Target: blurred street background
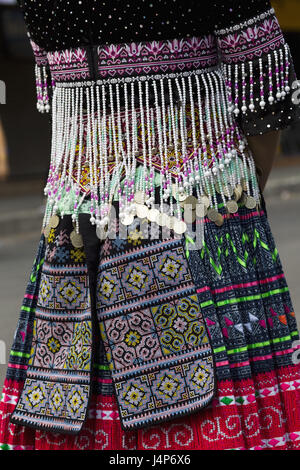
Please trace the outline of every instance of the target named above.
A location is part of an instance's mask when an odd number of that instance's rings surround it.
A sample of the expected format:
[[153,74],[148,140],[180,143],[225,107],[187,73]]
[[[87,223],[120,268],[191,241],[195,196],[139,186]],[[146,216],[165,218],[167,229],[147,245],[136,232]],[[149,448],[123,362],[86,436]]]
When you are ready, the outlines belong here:
[[[42,115],[36,111],[34,67],[32,52],[27,38],[22,16],[12,0],[0,0],[0,80],[6,83],[6,104],[0,105],[0,340],[6,343],[7,360],[18,318],[20,307],[39,241],[42,216],[44,208],[43,189],[49,162],[51,129],[47,115]],[[294,304],[295,312],[300,326],[300,133],[300,124],[283,132],[279,154],[265,192],[269,219],[273,233],[285,271]],[[298,77],[300,80],[300,0],[278,0],[273,2],[278,17],[292,51]],[[6,366],[0,364],[0,388],[2,387]]]

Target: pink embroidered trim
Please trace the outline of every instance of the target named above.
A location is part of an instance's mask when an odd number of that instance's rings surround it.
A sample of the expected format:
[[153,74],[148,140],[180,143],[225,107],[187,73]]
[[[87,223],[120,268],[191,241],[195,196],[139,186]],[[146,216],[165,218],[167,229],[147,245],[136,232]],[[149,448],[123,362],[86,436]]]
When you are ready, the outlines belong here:
[[87,50],[80,48],[74,48],[61,51],[49,52],[47,55],[50,68],[51,72],[52,79],[56,82],[67,81],[86,80],[91,78],[90,69],[87,57]]
[[267,19],[262,19],[258,22],[252,25],[245,25],[234,31],[226,32],[219,34],[218,45],[222,53],[223,62],[228,63],[234,63],[243,62],[247,60],[252,60],[263,55],[280,48],[285,42],[280,26],[275,15]]
[[217,64],[217,56],[216,41],[214,35],[209,35],[198,38],[194,37],[180,40],[158,41],[145,42],[116,45],[98,46],[98,69],[100,77],[129,76],[134,75],[158,73],[166,73],[189,70],[211,66]]
[[[81,80],[88,80],[94,78],[116,78],[163,73],[170,73],[181,72],[210,67],[216,65],[218,61],[216,39],[212,34],[198,38],[194,37],[178,40],[157,41],[119,44],[117,45],[97,46],[86,48],[69,49],[61,51],[49,52],[47,56],[53,80],[57,82]],[[95,58],[95,77],[88,60],[88,52]]]
[[48,64],[47,59],[47,54],[45,50],[40,47],[31,39],[30,38],[30,43],[33,51],[36,63],[39,66],[45,66]]

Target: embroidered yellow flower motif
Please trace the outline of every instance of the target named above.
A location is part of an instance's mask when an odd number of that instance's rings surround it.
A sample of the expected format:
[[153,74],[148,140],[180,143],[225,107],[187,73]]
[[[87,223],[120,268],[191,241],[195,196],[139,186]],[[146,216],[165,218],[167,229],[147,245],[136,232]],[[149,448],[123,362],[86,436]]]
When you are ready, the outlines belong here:
[[175,378],[168,374],[166,374],[161,380],[159,384],[158,385],[158,390],[160,394],[170,398],[176,395],[177,391],[180,389],[180,385],[179,381]]
[[123,398],[124,398],[126,404],[131,406],[131,408],[136,408],[141,407],[146,398],[146,396],[145,391],[141,388],[138,387],[133,384],[131,384],[127,387],[127,391],[123,394]]
[[171,279],[174,279],[178,277],[178,274],[181,268],[181,264],[172,257],[168,256],[163,260],[163,261],[162,265],[160,267],[161,273]]
[[198,388],[202,388],[204,387],[209,377],[209,372],[207,369],[207,368],[200,366],[201,367],[197,367],[191,376],[193,382]]
[[56,338],[52,337],[48,339],[47,345],[48,347],[51,352],[54,353],[58,352],[60,350],[61,346],[59,342]]
[[33,408],[39,405],[45,401],[45,394],[41,387],[37,385],[38,386],[34,386],[33,389],[29,390],[27,394],[26,393],[26,398],[30,406]]
[[147,273],[141,270],[140,268],[134,267],[130,272],[128,276],[127,275],[127,279],[130,285],[134,287],[135,289],[139,290],[143,288],[144,288],[145,284],[148,279]]
[[68,405],[74,414],[75,413],[76,413],[82,408],[83,404],[83,398],[79,392],[78,390],[74,390],[68,400]]
[[56,387],[51,394],[50,398],[50,402],[53,407],[54,405],[55,410],[59,410],[63,404],[63,402],[64,402],[62,393],[58,386]]
[[138,334],[137,331],[133,331],[131,330],[126,334],[125,341],[129,347],[130,346],[135,347],[136,345],[140,343],[141,339],[141,335]]
[[104,277],[101,284],[100,289],[101,294],[108,299],[111,297],[116,288],[114,283],[109,279]]
[[61,401],[61,397],[59,395],[55,395],[54,400],[53,400],[56,406],[60,405]]

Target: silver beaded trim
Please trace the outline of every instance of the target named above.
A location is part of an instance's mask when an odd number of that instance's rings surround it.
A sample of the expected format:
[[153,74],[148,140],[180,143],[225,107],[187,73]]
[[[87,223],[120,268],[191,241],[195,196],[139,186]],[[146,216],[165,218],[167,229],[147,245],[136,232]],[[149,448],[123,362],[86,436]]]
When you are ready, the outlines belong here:
[[56,82],[55,86],[59,88],[64,88],[83,87],[96,85],[119,84],[125,83],[144,82],[151,80],[178,79],[176,78],[186,77],[204,74],[214,71],[220,70],[220,65],[218,64],[208,68],[182,72],[166,74],[147,75],[132,77],[123,77],[92,81],[66,82]]

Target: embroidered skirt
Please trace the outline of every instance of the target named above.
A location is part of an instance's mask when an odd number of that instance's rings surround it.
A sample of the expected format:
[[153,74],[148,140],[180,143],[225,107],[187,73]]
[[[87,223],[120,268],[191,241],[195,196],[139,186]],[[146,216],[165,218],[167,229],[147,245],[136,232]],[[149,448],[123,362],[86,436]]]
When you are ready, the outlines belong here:
[[[37,254],[24,299],[12,349],[1,401],[0,446],[3,450],[58,449],[98,450],[147,449],[157,450],[300,449],[299,366],[297,362],[297,342],[299,336],[291,300],[278,253],[270,230],[264,202],[262,208],[249,209],[240,203],[238,213],[228,214],[220,202],[220,210],[226,221],[220,228],[208,218],[204,218],[205,243],[197,250],[187,239],[175,241],[165,248],[163,260],[156,252],[151,258],[143,246],[143,223],[130,225],[126,240],[118,237],[100,242],[88,220],[88,215],[83,215],[80,224],[83,231],[84,247],[76,248],[70,243],[71,217],[66,215],[46,238],[42,234]],[[145,408],[149,396],[127,390],[128,397],[117,400],[115,387],[118,382],[117,367],[111,368],[111,362],[124,364],[129,361],[137,367],[146,354],[154,360],[167,351],[189,351],[192,343],[194,362],[196,352],[206,366],[189,385],[189,392],[202,390],[201,409],[189,410],[161,423],[125,431],[119,418],[131,415],[134,403],[140,402]],[[39,378],[38,368],[33,372],[32,363],[48,365],[50,382],[52,373],[64,375],[67,362],[84,385],[91,343],[93,347],[91,367],[91,388],[86,418],[78,435],[34,429],[11,422],[12,415],[18,416],[17,403],[25,416],[30,404],[19,400],[26,387],[28,370]],[[67,304],[79,310],[83,320],[90,304],[98,317],[101,310],[98,300],[100,291],[108,309],[119,303],[127,295],[125,306],[138,299],[141,305],[151,298],[151,291],[171,286],[174,278],[180,279],[182,295],[171,289],[167,301],[151,309],[153,318],[159,318],[161,327],[150,335],[143,333],[147,323],[147,309],[143,307],[143,315],[118,315],[118,324],[106,322],[105,329],[89,328],[91,319],[81,323],[81,331],[76,331],[76,319],[62,330],[59,322],[57,329],[53,318],[60,307]],[[32,388],[26,396],[36,410],[44,406],[40,390]],[[164,397],[166,389],[173,394],[172,383],[155,383]],[[150,279],[155,270],[166,273],[158,285]],[[82,406],[80,394],[72,394],[73,409]],[[123,282],[112,282],[113,276],[120,276],[121,270],[127,283],[127,293]],[[51,329],[43,320],[52,314]],[[172,323],[172,309],[177,312],[176,324]],[[55,404],[58,410],[60,405],[58,393]],[[51,409],[46,414],[51,424]],[[189,291],[191,279],[195,290]],[[210,354],[210,345],[213,352],[213,362]],[[125,341],[120,345],[119,336]]]

